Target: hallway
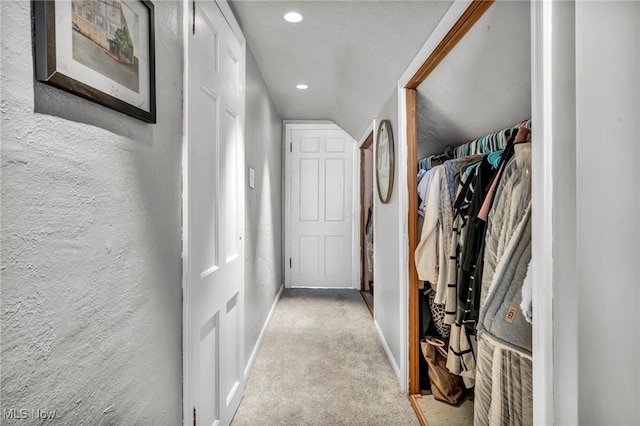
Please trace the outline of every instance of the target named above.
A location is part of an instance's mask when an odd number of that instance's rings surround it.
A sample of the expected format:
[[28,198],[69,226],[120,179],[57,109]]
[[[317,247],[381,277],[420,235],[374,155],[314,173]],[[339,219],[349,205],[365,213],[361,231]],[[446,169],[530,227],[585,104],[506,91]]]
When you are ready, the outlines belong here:
[[[421,161],[452,152],[445,147],[479,146],[465,142],[529,117],[534,124],[531,163],[524,178],[531,181],[531,277],[527,300],[532,309],[532,392],[534,425],[640,425],[640,119],[640,1],[399,0],[395,1],[155,0],[1,0],[0,5],[0,406],[0,424],[185,426],[190,425],[418,425],[413,407],[428,405],[420,379],[420,310],[428,311],[414,268],[420,210],[416,192]],[[311,192],[295,187],[293,198],[306,201],[299,223],[345,222],[346,232],[303,235],[305,268],[291,254],[291,159],[306,161],[297,167],[318,183]],[[130,37],[108,40],[134,48],[137,78],[87,59],[97,53],[95,42],[78,34],[78,22],[95,33],[123,34],[129,8],[134,16]],[[438,218],[429,247],[440,254],[436,269],[439,287],[461,308],[452,290],[458,279],[444,240],[458,253],[450,210]],[[371,134],[371,186],[362,194],[359,163],[340,154],[360,149]],[[357,260],[365,243],[357,233],[366,223],[359,198],[371,198],[370,240],[376,246],[368,266]],[[292,125],[338,125],[350,139],[293,136]],[[285,288],[305,285],[316,270],[346,277],[331,290]],[[363,275],[375,283],[375,321],[357,291]],[[495,319],[509,331],[520,300]],[[320,258],[336,260],[347,269],[323,266]],[[378,174],[391,197],[380,197]],[[477,287],[497,289],[493,279]],[[292,285],[291,272],[306,276]],[[286,18],[293,10],[301,16],[298,22]],[[427,417],[431,426],[439,404]]]
[[352,290],[285,289],[279,302],[245,389],[245,395],[231,425],[418,425],[418,421],[405,394],[401,391],[383,348],[378,339],[370,314],[359,292]]

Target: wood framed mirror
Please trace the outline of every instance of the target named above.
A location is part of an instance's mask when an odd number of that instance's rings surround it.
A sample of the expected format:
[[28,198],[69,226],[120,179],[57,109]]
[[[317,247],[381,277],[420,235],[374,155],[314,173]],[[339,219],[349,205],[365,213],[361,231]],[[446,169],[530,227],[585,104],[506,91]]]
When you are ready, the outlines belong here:
[[384,205],[390,201],[393,189],[394,177],[394,141],[390,120],[382,120],[379,125],[377,133],[376,144],[376,173],[377,189],[380,200]]

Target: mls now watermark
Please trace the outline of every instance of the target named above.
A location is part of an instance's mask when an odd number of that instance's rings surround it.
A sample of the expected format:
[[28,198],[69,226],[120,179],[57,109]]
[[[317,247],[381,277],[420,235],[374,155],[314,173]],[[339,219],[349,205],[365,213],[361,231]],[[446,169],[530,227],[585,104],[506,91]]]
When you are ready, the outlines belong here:
[[56,418],[57,410],[27,409],[17,409],[3,409],[3,419],[15,419],[17,420],[22,419],[52,419]]

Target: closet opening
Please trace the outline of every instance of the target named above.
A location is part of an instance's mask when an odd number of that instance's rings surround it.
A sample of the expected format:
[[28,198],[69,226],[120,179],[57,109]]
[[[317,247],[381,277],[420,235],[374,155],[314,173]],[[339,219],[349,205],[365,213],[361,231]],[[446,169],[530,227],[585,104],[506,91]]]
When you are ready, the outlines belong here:
[[369,310],[372,317],[374,316],[374,300],[373,293],[374,289],[373,258],[374,250],[373,227],[373,159],[373,130],[367,137],[360,147],[360,248],[361,281],[360,286],[361,294]]
[[[467,425],[488,423],[489,410],[513,408],[508,404],[516,395],[507,395],[486,382],[508,374],[508,361],[503,362],[504,370],[491,370],[492,361],[476,363],[478,330],[483,330],[483,354],[499,346],[491,329],[487,332],[484,314],[490,304],[484,298],[499,286],[507,295],[501,303],[490,300],[495,318],[517,330],[517,338],[505,343],[516,346],[515,357],[525,365],[519,394],[525,402],[516,408],[523,424],[532,424],[531,325],[521,306],[521,288],[530,258],[530,138],[531,120],[531,2],[492,1],[472,1],[405,86],[408,210],[408,277],[409,397],[422,425],[451,424]],[[482,207],[498,208],[494,197],[487,200],[486,191],[478,191],[472,216],[466,217],[474,192],[481,188],[490,189],[493,183],[499,202],[505,203],[507,191],[501,171],[504,167],[512,177],[519,172],[529,183],[511,182],[519,191],[528,192],[517,207],[521,219],[517,228],[498,222],[480,226],[482,234],[469,237],[466,228]],[[496,231],[489,235],[511,241],[516,232],[528,235],[529,242],[517,246],[519,259],[512,262],[513,275],[500,278],[496,264],[490,265],[486,274],[490,287],[483,282],[473,286],[474,272],[481,277],[485,253],[484,235],[487,226]],[[474,260],[466,268],[461,267],[463,252],[477,246]],[[449,205],[453,209],[444,215],[441,210],[426,208],[436,199],[442,209]],[[501,392],[503,397],[500,401],[490,399]],[[430,191],[437,187],[446,197]],[[468,236],[474,243],[465,248]],[[505,254],[496,252],[496,259],[502,259]],[[484,221],[490,223],[494,209]],[[447,380],[450,388],[443,394]]]

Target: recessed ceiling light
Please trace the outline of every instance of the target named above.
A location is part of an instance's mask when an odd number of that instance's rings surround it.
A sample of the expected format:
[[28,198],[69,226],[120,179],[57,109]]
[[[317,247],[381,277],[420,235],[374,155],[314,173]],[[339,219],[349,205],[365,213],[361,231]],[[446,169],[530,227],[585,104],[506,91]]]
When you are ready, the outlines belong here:
[[297,89],[304,90],[308,89],[308,85],[304,84],[298,84],[296,87]]
[[284,19],[288,22],[293,23],[298,23],[302,21],[303,20],[303,16],[299,13],[295,12],[290,12],[284,15]]

